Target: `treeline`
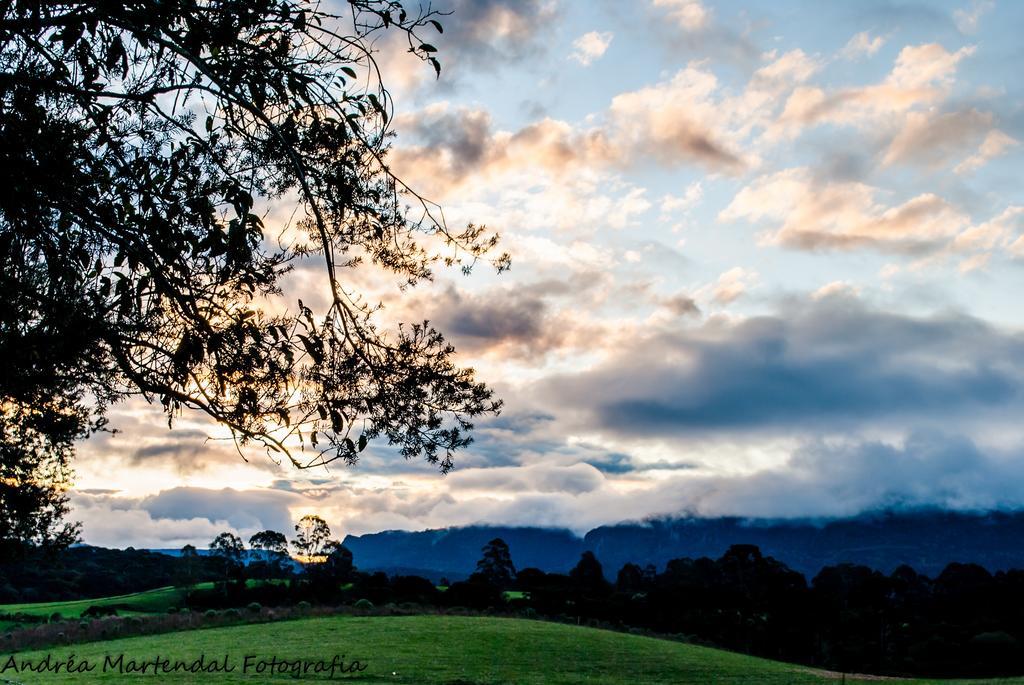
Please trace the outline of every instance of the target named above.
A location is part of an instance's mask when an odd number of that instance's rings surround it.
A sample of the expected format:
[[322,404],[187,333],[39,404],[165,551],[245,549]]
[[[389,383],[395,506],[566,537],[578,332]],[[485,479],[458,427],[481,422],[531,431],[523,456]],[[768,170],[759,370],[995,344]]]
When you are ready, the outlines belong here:
[[772,658],[847,672],[929,676],[997,676],[1024,674],[1024,571],[1014,570],[992,574],[978,565],[952,563],[933,579],[902,565],[888,576],[864,566],[844,564],[824,568],[810,580],[751,545],[733,545],[721,558],[672,559],[663,570],[626,563],[610,582],[599,560],[588,550],[568,574],[546,573],[533,567],[516,571],[510,549],[500,538],[486,544],[476,570],[468,580],[438,587],[424,578],[360,572],[350,564],[309,563],[290,583],[247,585],[240,582],[194,595],[189,599],[200,607],[240,606],[250,600],[273,606],[298,602],[375,605],[411,603],[427,607],[461,607],[680,636],[687,640]]
[[23,550],[16,558],[0,559],[0,604],[47,602],[127,594],[165,586],[215,580],[222,577],[222,566],[217,559],[210,557],[191,559],[175,558],[159,553],[129,548],[124,550],[79,546],[56,552],[48,550]]
[[[186,603],[193,611],[250,606],[279,607],[303,603],[373,609],[396,605],[404,611],[462,608],[661,634],[781,660],[848,672],[947,677],[1018,675],[1024,672],[1024,569],[992,573],[975,564],[951,564],[933,578],[902,565],[889,575],[849,563],[826,567],[810,580],[751,545],[733,545],[721,558],[673,559],[662,569],[628,563],[610,577],[592,552],[585,552],[569,574],[547,573],[535,568],[516,569],[510,548],[499,538],[485,545],[475,571],[467,581],[436,584],[417,576],[358,571],[347,548],[329,539],[329,530],[317,520],[304,520],[292,544],[300,558],[289,555],[284,535],[267,531],[252,537],[249,549],[230,533],[216,537],[205,556],[186,546],[178,558],[144,552],[74,548],[67,551],[60,583],[50,582],[56,572],[30,562],[0,566],[0,602],[60,599],[125,593],[173,583],[191,587]],[[216,582],[194,588],[202,580]]]

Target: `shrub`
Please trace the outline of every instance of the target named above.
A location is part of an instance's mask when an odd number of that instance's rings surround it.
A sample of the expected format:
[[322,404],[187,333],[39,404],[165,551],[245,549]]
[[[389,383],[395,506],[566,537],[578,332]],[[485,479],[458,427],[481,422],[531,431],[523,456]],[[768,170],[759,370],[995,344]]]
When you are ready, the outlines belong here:
[[253,613],[258,613],[263,609],[260,603],[255,601],[248,604],[247,607],[248,610]]
[[303,612],[311,610],[311,604],[307,601],[303,600],[296,604],[296,609]]
[[53,622],[59,622],[63,620],[63,616],[58,612],[54,612],[50,617],[50,621]]
[[535,619],[537,616],[537,612],[535,608],[531,607],[527,607],[523,612],[524,618],[531,619]]
[[217,610],[212,609],[208,609],[204,614],[206,618],[216,618],[218,614]]
[[225,618],[232,620],[237,620],[241,618],[241,614],[239,610],[234,608],[232,608],[225,611],[224,614]]
[[173,614],[177,614],[180,610],[176,607],[172,606],[167,609],[167,613],[173,615]]
[[374,604],[368,599],[363,598],[356,601],[353,605],[355,609],[362,610],[371,610],[374,608]]

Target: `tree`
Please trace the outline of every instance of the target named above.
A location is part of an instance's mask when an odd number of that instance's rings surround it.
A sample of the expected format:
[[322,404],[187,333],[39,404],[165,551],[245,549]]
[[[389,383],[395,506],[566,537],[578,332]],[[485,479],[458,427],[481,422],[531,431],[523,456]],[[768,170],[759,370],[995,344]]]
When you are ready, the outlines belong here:
[[507,543],[500,538],[495,538],[486,544],[482,549],[482,557],[477,563],[473,577],[500,588],[511,586],[515,579],[516,573]]
[[[382,31],[400,32],[416,54],[440,73],[435,47],[423,39],[443,29],[429,6],[411,15],[396,0],[347,0],[337,15],[312,0],[188,0],[105,2],[29,0],[4,3],[0,24],[0,226],[0,481],[4,486],[0,535],[29,541],[73,539],[76,531],[57,526],[64,512],[63,485],[76,441],[106,427],[104,415],[110,404],[135,395],[161,403],[170,423],[185,408],[201,411],[229,428],[238,446],[261,445],[271,457],[304,468],[338,459],[353,463],[369,441],[382,436],[406,458],[423,457],[447,472],[455,452],[469,444],[473,418],[501,409],[491,390],[453,362],[454,349],[425,321],[383,331],[374,307],[344,283],[345,269],[369,261],[410,285],[431,277],[437,260],[469,270],[498,240],[479,225],[450,231],[437,208],[403,184],[387,165],[392,102],[380,79],[372,46]],[[318,259],[331,302],[316,313],[302,302],[280,314],[265,306],[290,268]],[[268,201],[294,204],[296,221],[269,231],[260,215]],[[501,270],[509,264],[503,254],[491,260]]]
[[280,532],[269,530],[265,530],[252,535],[249,540],[250,549],[267,551],[276,555],[287,556],[288,543],[286,537]]
[[571,570],[569,575],[575,587],[581,590],[587,591],[606,590],[608,585],[604,576],[602,566],[594,554],[589,550],[584,552],[576,566]]
[[327,523],[320,517],[316,515],[304,515],[295,527],[296,536],[292,543],[300,557],[307,562],[318,562],[322,560],[325,545],[330,538],[331,532]]
[[185,544],[180,551],[180,557],[178,585],[185,587],[190,587],[194,584],[198,562],[198,553],[196,547],[190,544]]
[[334,582],[346,582],[351,579],[355,570],[352,552],[338,541],[330,540],[325,544],[323,549],[324,561],[318,565],[323,575]]
[[226,578],[230,576],[233,572],[237,572],[242,566],[245,550],[243,542],[239,537],[229,532],[222,532],[208,545],[213,555],[222,559]]

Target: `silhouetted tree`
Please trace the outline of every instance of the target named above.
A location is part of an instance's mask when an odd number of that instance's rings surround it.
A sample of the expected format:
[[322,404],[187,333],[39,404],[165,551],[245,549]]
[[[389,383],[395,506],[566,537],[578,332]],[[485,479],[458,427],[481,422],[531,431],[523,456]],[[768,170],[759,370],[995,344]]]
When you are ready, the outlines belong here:
[[626,563],[620,570],[617,575],[616,584],[616,589],[622,592],[635,592],[641,589],[644,584],[644,578],[642,569],[637,565],[633,563]]
[[471,578],[482,581],[500,588],[510,587],[515,579],[516,573],[508,545],[500,538],[494,538],[482,548],[482,558],[477,562],[476,569]]
[[242,566],[245,550],[243,541],[237,536],[229,532],[221,532],[209,545],[211,554],[221,559],[223,564],[225,579],[238,574]]
[[331,535],[330,528],[322,518],[316,515],[304,515],[295,527],[296,537],[292,542],[293,546],[304,561],[316,563],[322,560],[323,550]]
[[288,542],[283,533],[270,530],[265,530],[252,535],[249,540],[250,549],[261,551],[265,553],[262,557],[250,563],[249,570],[250,577],[257,577],[261,576],[274,577],[280,576],[285,571],[285,565],[288,555]]
[[575,586],[582,589],[589,590],[599,590],[606,589],[607,582],[604,576],[602,566],[594,554],[589,550],[582,553],[581,558],[575,567],[571,570],[569,575]]
[[284,534],[276,531],[269,530],[265,530],[252,535],[249,540],[250,549],[267,551],[281,555],[287,555],[288,543]]
[[355,569],[352,552],[338,541],[330,540],[325,544],[323,549],[324,561],[319,565],[324,576],[335,582],[347,582],[352,579]]
[[[75,441],[103,428],[107,406],[131,395],[161,402],[170,422],[185,407],[205,413],[229,429],[240,445],[254,443],[302,468],[337,459],[354,462],[369,440],[383,436],[406,458],[420,456],[448,471],[454,452],[468,444],[472,417],[499,410],[490,390],[453,362],[453,348],[424,321],[383,333],[370,306],[344,282],[344,269],[367,259],[410,285],[431,277],[436,260],[469,268],[496,244],[481,226],[451,231],[435,207],[406,187],[387,165],[392,104],[375,63],[376,39],[384,29],[404,35],[411,51],[440,72],[435,48],[420,36],[442,30],[430,6],[410,15],[396,0],[348,0],[336,15],[323,3],[304,0],[132,0],[113,2],[20,0],[1,4],[0,34],[0,369],[0,539],[63,544],[75,538],[75,527],[61,527],[64,484]],[[330,302],[317,313],[302,303],[270,314],[258,303],[280,292],[281,278],[299,258],[319,258]],[[295,222],[268,232],[261,218],[264,200],[292,202],[297,210]],[[294,441],[314,450],[312,458],[295,455]]]
[[181,562],[179,566],[180,572],[178,580],[178,585],[186,587],[193,585],[195,581],[199,557],[196,547],[190,544],[185,544],[180,551],[180,556]]

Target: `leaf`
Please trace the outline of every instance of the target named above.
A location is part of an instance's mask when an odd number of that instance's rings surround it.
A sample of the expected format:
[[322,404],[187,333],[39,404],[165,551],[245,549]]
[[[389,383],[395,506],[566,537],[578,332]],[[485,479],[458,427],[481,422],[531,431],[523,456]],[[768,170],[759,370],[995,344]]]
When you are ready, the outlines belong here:
[[435,20],[429,20],[429,23],[433,25],[438,32],[439,33],[443,34],[443,28],[441,24],[437,21]]
[[345,74],[354,79],[357,79],[357,74],[353,68],[346,66],[342,66],[341,69]]
[[440,64],[438,60],[430,56],[429,60],[434,69],[436,73],[436,78],[439,78],[441,70]]
[[361,452],[365,450],[367,443],[367,438],[365,434],[360,434],[358,441],[358,451]]
[[424,43],[419,46],[419,48],[422,52],[433,53],[437,52],[437,48],[430,44]]

